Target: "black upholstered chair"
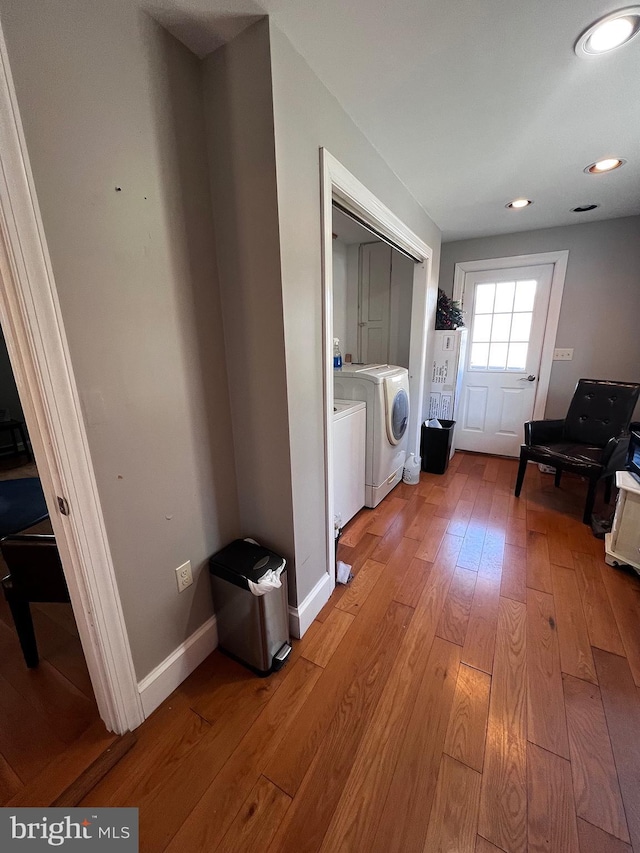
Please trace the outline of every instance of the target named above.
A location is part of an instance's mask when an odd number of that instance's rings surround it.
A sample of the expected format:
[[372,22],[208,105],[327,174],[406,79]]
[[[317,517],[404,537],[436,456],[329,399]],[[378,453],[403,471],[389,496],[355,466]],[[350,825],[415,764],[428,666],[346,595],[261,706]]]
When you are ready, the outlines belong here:
[[69,595],[54,535],[17,534],[5,537],[0,542],[0,548],[9,572],[2,580],[3,591],[11,612],[27,667],[32,668],[38,665],[39,659],[36,641],[30,609],[30,602],[70,602]]
[[606,477],[606,501],[610,499],[611,484],[615,471],[623,468],[629,440],[628,428],[640,394],[640,384],[586,379],[579,379],[566,419],[525,422],[525,444],[521,445],[520,462],[514,495],[520,495],[528,460],[555,467],[555,486],[559,486],[563,470],[588,478],[589,483],[583,518],[585,524],[590,524],[598,481]]

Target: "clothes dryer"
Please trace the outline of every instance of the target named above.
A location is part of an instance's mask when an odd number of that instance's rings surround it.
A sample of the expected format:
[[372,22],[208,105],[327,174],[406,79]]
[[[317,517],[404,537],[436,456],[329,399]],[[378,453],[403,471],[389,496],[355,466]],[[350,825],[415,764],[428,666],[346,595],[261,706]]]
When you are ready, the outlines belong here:
[[406,368],[384,364],[368,364],[364,365],[344,365],[342,369],[334,371],[334,397],[343,400],[358,400],[366,402],[365,506],[373,508],[401,481],[406,454],[409,415],[409,387],[408,372]]

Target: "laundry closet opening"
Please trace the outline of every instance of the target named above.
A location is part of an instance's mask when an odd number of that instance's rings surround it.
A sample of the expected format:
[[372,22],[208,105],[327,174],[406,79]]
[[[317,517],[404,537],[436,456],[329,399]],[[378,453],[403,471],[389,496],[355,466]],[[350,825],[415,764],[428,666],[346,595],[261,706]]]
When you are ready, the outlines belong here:
[[339,530],[364,507],[374,508],[401,481],[409,442],[410,390],[409,378],[413,291],[415,260],[334,204],[332,210],[332,268],[333,290],[332,335],[334,345],[333,404],[333,496],[335,528]]
[[[322,217],[323,372],[327,577],[321,580],[323,596],[335,586],[336,533],[358,512],[375,507],[401,480],[408,453],[418,454],[420,427],[424,412],[427,351],[431,348],[437,298],[437,284],[432,273],[433,249],[326,150],[319,150],[322,179],[321,207]],[[335,357],[343,363],[335,370]]]

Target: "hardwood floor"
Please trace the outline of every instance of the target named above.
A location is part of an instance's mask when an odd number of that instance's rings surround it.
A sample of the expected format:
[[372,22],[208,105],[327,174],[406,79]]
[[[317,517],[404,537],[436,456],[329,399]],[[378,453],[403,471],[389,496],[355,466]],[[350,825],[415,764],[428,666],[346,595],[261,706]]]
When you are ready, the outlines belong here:
[[216,651],[137,732],[139,742],[82,802],[87,806],[139,806],[142,851],[270,851],[471,853],[640,853],[640,578],[605,565],[603,544],[581,522],[585,485],[565,475],[558,491],[551,478],[530,465],[521,499],[514,499],[515,461],[457,453],[445,476],[422,475],[419,486],[400,485],[375,511],[363,510],[343,533],[339,556],[355,570],[352,584],[337,589],[282,671],[262,681]]
[[[67,604],[33,604],[31,608],[40,658],[39,666],[31,670],[26,667],[10,612],[4,596],[0,591],[0,805],[47,805],[99,755],[115,741],[114,735],[107,733],[99,718],[93,692],[71,606]],[[35,464],[17,465],[13,459],[1,458],[0,463],[0,479],[38,476]],[[24,532],[49,534],[51,527],[48,519]],[[4,577],[8,570],[0,555],[0,576]]]
[[4,804],[31,784],[50,763],[62,757],[93,724],[100,723],[82,650],[69,605],[32,605],[32,611],[41,660],[38,668],[30,670],[26,667],[4,597],[0,595],[0,804]]

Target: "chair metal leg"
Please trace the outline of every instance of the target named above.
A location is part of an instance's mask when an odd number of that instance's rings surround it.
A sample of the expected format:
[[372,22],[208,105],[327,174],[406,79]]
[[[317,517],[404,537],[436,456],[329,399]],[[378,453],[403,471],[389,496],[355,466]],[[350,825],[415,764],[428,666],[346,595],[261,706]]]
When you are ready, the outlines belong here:
[[29,602],[15,597],[9,593],[6,598],[9,605],[16,629],[23,654],[27,667],[34,668],[38,666],[39,659],[35,635]]
[[557,489],[560,485],[562,473],[562,469],[560,467],[556,467],[555,472],[554,484]]
[[518,497],[520,496],[521,490],[523,483],[528,461],[528,459],[521,453],[515,489],[515,496]]
[[605,478],[605,492],[604,496],[606,504],[610,504],[612,491],[613,481],[614,477],[611,475]]
[[591,518],[595,501],[596,491],[598,482],[598,478],[591,478],[589,483],[586,501],[583,518],[583,523],[589,525],[591,524]]

